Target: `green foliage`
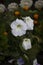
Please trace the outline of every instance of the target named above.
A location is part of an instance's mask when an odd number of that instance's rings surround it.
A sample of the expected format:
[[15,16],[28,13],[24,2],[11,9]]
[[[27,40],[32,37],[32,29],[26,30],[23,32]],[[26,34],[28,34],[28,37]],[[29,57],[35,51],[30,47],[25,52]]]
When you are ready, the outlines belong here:
[[[32,11],[33,10],[24,11],[24,10],[20,8],[19,10],[21,14],[21,16],[16,16],[11,12],[6,12],[2,14],[0,14],[0,53],[3,53],[2,57],[1,55],[0,58],[1,61],[4,60],[5,56],[12,56],[16,59],[20,57],[20,56],[23,57],[26,62],[26,64],[24,65],[29,65],[27,64],[31,65],[33,61],[36,57],[37,53],[41,50],[43,50],[43,13],[41,10],[40,12],[36,10]],[[28,36],[28,32],[25,36],[21,37],[23,36],[20,37],[17,37],[17,38],[12,35],[11,32],[10,23],[17,18],[20,18],[26,16],[31,16],[33,18],[34,13],[39,13],[39,17],[38,22],[39,24],[34,26],[34,31],[30,32],[30,35]],[[21,45],[22,43],[23,38],[26,38],[24,37],[30,37],[32,41],[32,49],[30,50],[25,51],[22,47]],[[9,35],[5,35],[2,33],[7,32],[8,34]],[[31,60],[31,64],[30,62]],[[41,41],[40,42],[40,40],[41,40]]]

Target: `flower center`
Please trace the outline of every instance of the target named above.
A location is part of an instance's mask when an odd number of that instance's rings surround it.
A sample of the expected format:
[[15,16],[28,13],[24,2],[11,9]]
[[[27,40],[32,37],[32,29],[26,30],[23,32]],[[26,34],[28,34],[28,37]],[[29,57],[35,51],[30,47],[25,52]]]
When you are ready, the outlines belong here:
[[19,24],[18,23],[17,28],[21,28],[23,26]]
[[29,21],[29,18],[27,18],[27,21]]
[[26,38],[25,41],[28,41]]

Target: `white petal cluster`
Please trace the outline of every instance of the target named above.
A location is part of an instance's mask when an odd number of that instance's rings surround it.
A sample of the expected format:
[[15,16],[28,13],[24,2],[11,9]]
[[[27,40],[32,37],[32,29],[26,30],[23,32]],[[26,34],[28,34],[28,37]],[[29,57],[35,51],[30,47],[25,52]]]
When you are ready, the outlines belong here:
[[34,22],[33,19],[32,19],[28,16],[29,17],[25,17],[23,18],[27,25],[27,30],[33,30],[34,26]]
[[18,9],[18,7],[17,3],[13,2],[15,3],[11,3],[8,5],[8,9],[9,11],[13,11],[17,9]]
[[5,9],[5,5],[1,4],[0,5],[0,13],[3,13],[4,12],[6,8]]
[[22,0],[20,1],[20,5],[23,9],[24,6],[28,6],[30,8],[32,6],[33,2],[32,0]]
[[27,27],[26,23],[22,20],[21,19],[17,19],[11,23],[11,26],[12,30],[11,30],[13,35],[16,36],[21,36],[25,34],[26,34]]
[[14,21],[12,22],[10,26],[12,30],[11,31],[14,36],[21,36],[27,33],[25,32],[28,30],[33,30],[34,26],[34,25],[33,21],[34,23],[33,19],[32,19],[29,17],[24,17],[23,19],[25,20],[18,19],[18,18]]
[[31,49],[32,48],[31,41],[30,39],[26,38],[24,39],[23,40],[22,47],[26,50]]
[[36,0],[35,7],[35,8],[39,9],[43,8],[43,0],[38,0],[37,2]]

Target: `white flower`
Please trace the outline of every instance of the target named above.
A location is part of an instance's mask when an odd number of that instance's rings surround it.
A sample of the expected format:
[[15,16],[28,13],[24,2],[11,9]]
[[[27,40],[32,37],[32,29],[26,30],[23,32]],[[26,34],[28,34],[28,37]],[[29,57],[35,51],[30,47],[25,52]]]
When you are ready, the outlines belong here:
[[12,33],[14,36],[21,36],[25,34],[26,34],[27,26],[24,21],[20,19],[17,19],[11,23]]
[[15,60],[13,59],[7,61],[10,63],[11,63]]
[[33,65],[37,65],[37,60],[36,58],[33,62]]
[[34,24],[33,21],[34,23],[33,19],[32,19],[29,17],[24,17],[24,21],[26,22],[28,30],[33,30],[34,26]]
[[35,7],[35,8],[39,9],[43,8],[43,1],[41,0],[37,1],[36,0]]
[[11,11],[13,11],[17,9],[18,7],[17,3],[13,2],[15,3],[10,3],[8,6],[8,10]]
[[30,8],[32,6],[33,2],[32,0],[21,0],[20,3],[21,8],[22,7],[27,6]]
[[3,13],[5,10],[6,9],[4,5],[2,4],[0,4],[0,13]]
[[23,40],[22,47],[26,50],[31,49],[32,48],[31,44],[31,40],[27,38],[26,38],[24,39]]

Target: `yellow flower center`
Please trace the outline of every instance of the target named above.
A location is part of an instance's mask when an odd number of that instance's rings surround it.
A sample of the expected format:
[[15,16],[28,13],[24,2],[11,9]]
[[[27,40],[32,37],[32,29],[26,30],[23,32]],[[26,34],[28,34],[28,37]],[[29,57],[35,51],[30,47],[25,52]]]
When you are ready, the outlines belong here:
[[17,28],[21,28],[22,27],[19,23],[19,25],[17,25]]
[[26,38],[25,41],[28,41]]
[[29,18],[27,18],[27,21],[29,21]]

